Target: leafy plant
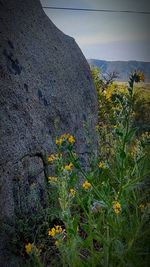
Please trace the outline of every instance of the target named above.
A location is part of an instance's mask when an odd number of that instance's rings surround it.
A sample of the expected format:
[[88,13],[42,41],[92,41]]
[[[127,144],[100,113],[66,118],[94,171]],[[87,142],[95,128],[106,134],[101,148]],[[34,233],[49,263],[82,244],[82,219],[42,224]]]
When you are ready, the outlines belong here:
[[[148,225],[150,213],[150,206],[148,196],[143,191],[144,179],[149,173],[148,159],[147,154],[148,152],[147,147],[150,140],[150,136],[148,132],[137,138],[137,129],[133,128],[135,95],[134,84],[141,81],[143,77],[140,72],[133,72],[129,78],[128,89],[119,92],[113,84],[105,91],[98,89],[99,108],[99,123],[96,128],[99,135],[99,141],[100,145],[99,156],[91,162],[88,170],[85,170],[82,166],[79,158],[74,149],[75,137],[69,134],[64,134],[56,138],[57,152],[49,156],[47,161],[52,167],[55,173],[48,177],[48,185],[49,195],[55,190],[54,198],[55,206],[52,208],[57,210],[53,221],[51,215],[52,211],[50,201],[48,207],[45,211],[44,219],[42,223],[39,221],[36,225],[36,236],[28,230],[34,228],[36,223],[25,222],[25,225],[18,227],[23,234],[27,231],[28,242],[25,246],[26,253],[32,261],[32,266],[46,266],[49,261],[53,266],[76,267],[101,267],[142,266],[148,266],[150,258],[149,236],[150,232]],[[52,254],[54,262],[50,260]]]

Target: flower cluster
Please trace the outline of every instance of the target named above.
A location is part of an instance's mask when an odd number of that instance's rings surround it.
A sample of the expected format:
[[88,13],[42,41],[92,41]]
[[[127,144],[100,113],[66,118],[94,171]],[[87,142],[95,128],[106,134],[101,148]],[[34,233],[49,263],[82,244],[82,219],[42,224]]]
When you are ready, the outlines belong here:
[[75,140],[75,139],[72,135],[68,134],[64,133],[66,134],[61,135],[60,138],[56,138],[56,145],[61,145],[66,141],[67,141],[71,144],[74,144]]
[[113,202],[114,204],[113,205],[113,209],[116,214],[119,214],[120,213],[122,209],[121,208],[121,204],[119,202],[115,201]]
[[106,90],[108,91],[104,90],[104,93],[106,100],[110,102],[112,98],[112,92],[109,90],[110,91]]
[[91,183],[90,183],[86,180],[82,185],[82,187],[86,190],[90,189],[91,187]]
[[25,250],[27,254],[30,254],[31,253],[33,249],[33,245],[30,243],[29,243],[25,245]]
[[49,176],[48,179],[49,182],[57,182],[58,180],[58,178],[54,176]]
[[71,171],[73,167],[73,163],[70,162],[70,163],[64,166],[64,170],[69,171]]
[[99,168],[102,169],[106,169],[107,167],[105,162],[104,161],[100,161],[98,165]]
[[73,198],[76,194],[76,191],[72,188],[70,190],[70,194]]
[[54,237],[59,233],[63,232],[63,230],[61,226],[59,225],[56,226],[52,228],[52,229],[48,231],[48,236]]
[[48,162],[50,163],[58,159],[61,155],[62,154],[51,154],[48,158]]

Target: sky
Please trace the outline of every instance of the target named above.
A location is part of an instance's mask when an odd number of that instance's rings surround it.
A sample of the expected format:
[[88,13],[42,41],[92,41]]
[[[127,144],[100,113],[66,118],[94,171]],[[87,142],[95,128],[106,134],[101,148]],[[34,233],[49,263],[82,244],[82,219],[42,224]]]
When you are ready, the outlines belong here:
[[[47,15],[60,30],[74,38],[81,49],[86,58],[89,59],[116,60],[133,60],[146,61],[150,62],[150,15],[138,14],[94,12],[73,11],[44,9],[44,10]],[[42,6],[65,7],[100,9],[126,10],[145,11],[150,11],[150,0],[75,0],[41,0]]]

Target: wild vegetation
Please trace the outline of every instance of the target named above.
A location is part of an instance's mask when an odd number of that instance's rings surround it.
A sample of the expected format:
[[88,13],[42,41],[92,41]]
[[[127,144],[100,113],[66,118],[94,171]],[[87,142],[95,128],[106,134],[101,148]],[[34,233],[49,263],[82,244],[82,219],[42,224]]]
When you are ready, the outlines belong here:
[[[149,93],[135,86],[144,80],[143,74],[139,72],[133,72],[129,78],[128,85],[124,84],[122,85],[115,84],[113,80],[107,84],[101,80],[98,69],[92,69],[93,78],[97,89],[98,101],[99,104],[98,123],[96,127],[99,143],[99,147],[97,156],[91,155],[89,161],[89,167],[86,171],[80,163],[80,159],[74,150],[75,138],[72,133],[64,133],[62,136],[56,137],[56,153],[48,156],[47,163],[51,166],[53,171],[51,175],[47,177],[47,191],[49,198],[49,206],[31,218],[23,218],[17,221],[17,232],[15,246],[17,250],[24,258],[26,262],[25,266],[33,266],[93,267],[97,267],[148,266],[150,259],[150,241],[149,243],[150,231],[149,223],[150,215],[150,207],[149,190],[146,185],[149,174],[149,167],[148,163],[150,135],[148,131],[149,115],[149,108],[147,104],[150,98]],[[140,130],[136,126],[141,126]]]

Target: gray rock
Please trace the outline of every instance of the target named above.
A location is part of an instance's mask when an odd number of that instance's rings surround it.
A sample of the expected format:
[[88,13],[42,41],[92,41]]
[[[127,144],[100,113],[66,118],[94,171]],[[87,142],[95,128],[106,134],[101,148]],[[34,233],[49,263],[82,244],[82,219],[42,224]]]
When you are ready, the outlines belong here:
[[37,198],[41,201],[42,205],[46,205],[46,198],[44,189],[45,185],[44,156],[55,151],[55,138],[64,132],[69,133],[74,135],[76,139],[76,150],[79,154],[81,159],[85,165],[91,149],[86,136],[85,123],[91,142],[92,150],[96,151],[97,144],[95,130],[95,126],[97,118],[97,103],[96,92],[91,77],[89,67],[85,58],[73,38],[66,35],[56,28],[43,11],[39,0],[0,0],[0,92],[1,96],[0,101],[0,147],[1,151],[0,156],[0,164],[1,168],[0,175],[0,220],[1,224],[0,243],[0,266],[17,266],[9,255],[8,248],[15,214],[19,211],[23,213],[36,209]]

